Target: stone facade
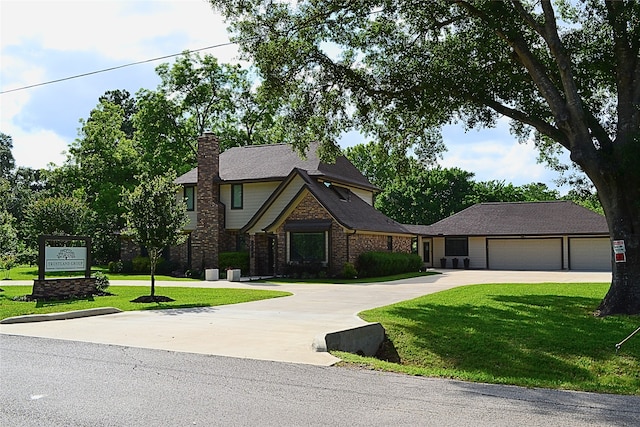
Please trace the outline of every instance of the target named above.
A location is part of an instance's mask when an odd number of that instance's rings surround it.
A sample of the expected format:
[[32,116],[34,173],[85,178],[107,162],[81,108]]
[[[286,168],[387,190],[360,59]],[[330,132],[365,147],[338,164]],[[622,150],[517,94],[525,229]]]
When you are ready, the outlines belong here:
[[[411,246],[412,238],[408,236],[392,236],[376,234],[354,234],[350,233],[337,223],[321,204],[309,193],[308,193],[285,220],[331,220],[331,226],[329,232],[329,250],[327,271],[329,275],[339,275],[346,261],[355,264],[359,255],[365,252],[376,251],[389,251],[389,239],[391,239],[392,252],[398,252],[411,253]],[[276,274],[281,274],[286,271],[287,257],[287,234],[283,223],[276,231],[277,240],[276,259]],[[263,252],[268,249],[259,244],[258,238],[253,238],[255,251],[252,251],[252,258],[255,268],[259,268],[264,258]]]
[[197,191],[197,203],[198,209],[196,230],[192,231],[191,238],[192,245],[191,254],[191,269],[218,268],[218,259],[220,228],[225,224],[220,214],[219,197],[219,147],[217,138],[211,133],[206,133],[198,138],[198,151],[197,160],[198,164]]
[[89,297],[97,292],[95,278],[86,278],[81,277],[77,278],[54,279],[38,280],[34,280],[31,298],[38,299],[63,299],[73,297]]

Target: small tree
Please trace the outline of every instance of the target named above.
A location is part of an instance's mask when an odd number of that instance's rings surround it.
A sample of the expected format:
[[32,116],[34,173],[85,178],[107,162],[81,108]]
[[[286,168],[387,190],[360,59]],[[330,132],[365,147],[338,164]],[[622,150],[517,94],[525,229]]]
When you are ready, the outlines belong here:
[[187,222],[186,207],[185,203],[178,203],[176,197],[179,186],[174,184],[175,174],[171,173],[164,176],[155,176],[151,177],[145,174],[136,177],[140,184],[132,190],[124,190],[122,205],[125,209],[126,233],[137,243],[147,248],[150,262],[151,286],[150,297],[155,298],[155,272],[162,250],[166,247],[184,242],[186,238],[183,229]]

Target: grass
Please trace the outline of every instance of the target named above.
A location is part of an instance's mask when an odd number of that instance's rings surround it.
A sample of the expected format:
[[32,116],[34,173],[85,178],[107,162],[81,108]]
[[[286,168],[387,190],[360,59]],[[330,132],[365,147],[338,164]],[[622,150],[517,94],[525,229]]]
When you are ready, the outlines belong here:
[[374,283],[394,281],[411,278],[427,276],[441,273],[430,271],[432,272],[413,272],[374,278],[366,278],[346,279],[334,278],[318,279],[320,278],[306,279],[280,278],[281,277],[260,281],[258,282],[279,283],[298,283],[321,284],[353,284]]
[[[13,268],[9,271],[9,280],[33,280],[38,278],[38,266],[21,266]],[[119,273],[110,273],[106,267],[94,266],[92,268],[92,272],[101,272],[106,273],[110,280],[133,280],[146,281],[150,282],[150,275],[138,275]],[[155,278],[160,281],[195,281],[198,279],[182,278],[178,278],[170,276],[156,275]],[[47,278],[52,277],[68,277],[71,273],[47,273]],[[0,270],[0,278],[4,278],[6,274],[6,270]],[[74,272],[72,276],[83,276],[84,272]],[[0,280],[0,287],[2,283]]]
[[217,306],[247,302],[291,295],[289,292],[242,289],[196,288],[176,287],[156,287],[156,295],[169,296],[176,301],[164,303],[131,303],[130,301],[140,296],[149,294],[149,286],[111,286],[106,290],[114,296],[96,296],[86,299],[77,299],[60,301],[30,302],[12,301],[13,297],[31,294],[32,286],[4,286],[4,292],[0,292],[0,319],[21,315],[53,313],[103,307],[115,307],[125,311],[161,309],[172,309]]
[[499,284],[465,286],[361,313],[363,319],[383,325],[392,344],[386,353],[400,360],[396,363],[339,352],[335,354],[349,364],[356,364],[373,369],[478,382],[622,394],[640,395],[640,336],[636,336],[624,344],[617,354],[615,346],[640,325],[640,316],[616,316],[597,318],[592,314],[608,288],[608,284]]

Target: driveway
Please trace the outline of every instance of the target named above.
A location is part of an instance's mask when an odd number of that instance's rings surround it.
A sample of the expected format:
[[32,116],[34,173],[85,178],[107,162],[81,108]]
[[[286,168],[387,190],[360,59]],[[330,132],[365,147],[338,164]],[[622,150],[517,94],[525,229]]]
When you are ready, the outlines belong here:
[[[361,311],[464,285],[485,283],[610,282],[612,273],[588,272],[548,272],[444,270],[442,274],[386,283],[347,285],[275,284],[261,284],[249,282],[156,282],[157,292],[162,293],[162,287],[188,286],[193,287],[268,289],[292,292],[294,296],[226,306],[184,309],[129,312],[84,318],[36,323],[0,324],[0,334],[20,335],[185,352],[328,366],[340,360],[328,353],[312,351],[311,344],[316,336],[367,324],[356,315]],[[112,283],[119,285],[142,285],[139,281]]]

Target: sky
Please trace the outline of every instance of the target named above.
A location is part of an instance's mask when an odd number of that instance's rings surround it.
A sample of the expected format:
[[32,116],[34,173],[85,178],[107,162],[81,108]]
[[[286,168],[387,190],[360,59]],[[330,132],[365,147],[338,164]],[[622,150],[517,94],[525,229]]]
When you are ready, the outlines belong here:
[[[213,11],[205,0],[77,0],[73,1],[33,0],[0,0],[0,93],[0,117],[0,131],[13,138],[13,155],[18,166],[45,168],[50,164],[62,165],[68,145],[78,137],[79,119],[86,118],[98,102],[98,98],[108,90],[125,89],[134,95],[140,88],[155,89],[159,83],[154,67],[164,62],[172,62],[173,58],[165,59],[17,91],[10,90],[105,69],[230,42],[223,19]],[[462,124],[445,127],[443,138],[448,150],[438,164],[444,167],[457,167],[474,173],[477,181],[497,180],[520,185],[541,181],[554,189],[557,174],[536,161],[537,155],[532,143],[518,144],[508,129],[508,121],[500,120],[496,128],[465,132]],[[231,45],[205,50],[223,63],[239,63],[237,46]],[[357,132],[350,132],[339,141],[342,148],[366,141]]]

